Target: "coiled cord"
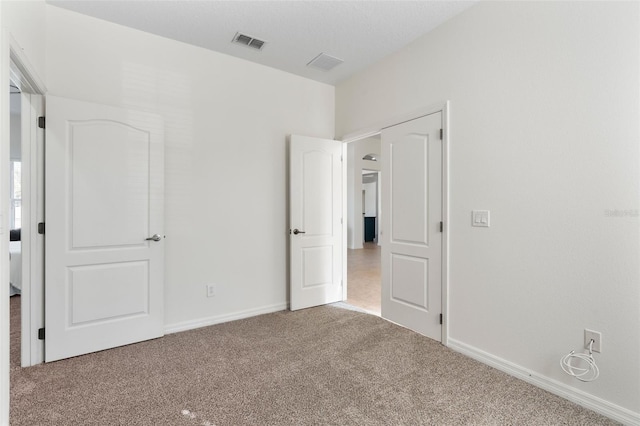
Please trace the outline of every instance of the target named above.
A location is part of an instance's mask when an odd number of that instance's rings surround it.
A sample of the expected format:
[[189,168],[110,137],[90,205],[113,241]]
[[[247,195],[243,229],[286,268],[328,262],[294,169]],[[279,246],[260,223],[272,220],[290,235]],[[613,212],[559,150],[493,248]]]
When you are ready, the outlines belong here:
[[[580,353],[576,354],[575,351],[572,351],[561,359],[560,363],[563,370],[566,373],[584,382],[590,382],[596,380],[599,375],[599,369],[596,364],[593,355],[592,348],[594,341],[592,338],[589,344],[589,353]],[[578,367],[575,363],[577,362],[582,362],[587,365],[584,367]]]

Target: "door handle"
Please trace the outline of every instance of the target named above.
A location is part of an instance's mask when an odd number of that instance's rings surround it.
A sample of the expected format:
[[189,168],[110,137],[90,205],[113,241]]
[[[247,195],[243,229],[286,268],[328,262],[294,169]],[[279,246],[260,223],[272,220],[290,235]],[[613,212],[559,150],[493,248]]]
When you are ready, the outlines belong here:
[[158,234],[154,234],[153,236],[145,239],[145,241],[154,241],[156,242],[161,241],[162,237]]
[[301,231],[296,228],[296,229],[293,230],[293,234],[295,235],[307,233],[305,231]]

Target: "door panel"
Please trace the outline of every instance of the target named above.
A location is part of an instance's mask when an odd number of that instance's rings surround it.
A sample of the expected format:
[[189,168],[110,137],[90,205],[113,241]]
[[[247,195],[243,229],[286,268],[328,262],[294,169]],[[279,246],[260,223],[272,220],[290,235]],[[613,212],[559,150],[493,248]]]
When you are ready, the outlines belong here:
[[[136,262],[111,263],[103,265],[93,265],[74,267],[69,267],[69,292],[71,299],[69,305],[71,309],[69,321],[70,328],[133,316],[148,314],[149,308],[149,286],[148,261]],[[119,297],[125,293],[127,297]]]
[[303,183],[303,199],[301,204],[303,215],[302,226],[308,236],[333,236],[333,217],[332,213],[334,201],[333,196],[333,180],[334,170],[333,165],[334,157],[332,152],[314,150],[302,152],[302,166],[301,170],[302,174],[301,178]]
[[[295,310],[342,300],[342,227],[341,223],[342,207],[342,142],[292,135],[290,147],[290,226],[291,309]],[[294,234],[293,229],[297,229],[303,233]]]
[[[70,200],[74,200],[71,208],[71,250],[113,247],[132,245],[144,246],[149,228],[149,204],[147,194],[149,183],[150,134],[145,131],[111,121],[95,120],[68,123],[70,156],[71,187]],[[119,206],[115,210],[108,206]]]
[[427,244],[426,235],[427,209],[426,172],[428,168],[427,148],[424,135],[414,134],[406,134],[401,143],[394,143],[391,147],[391,168],[392,172],[391,179],[391,206],[392,214],[391,235],[392,241],[421,244]]
[[163,235],[164,154],[163,127],[161,119],[155,115],[49,96],[47,100],[46,205],[45,317],[46,321],[45,360],[50,361],[114,347],[162,336],[164,331],[163,270],[164,241],[147,241],[152,234]]
[[442,126],[442,113],[440,112],[384,129],[382,133],[382,168],[385,172],[382,181],[382,316],[392,321],[439,341],[442,337],[440,324],[442,280],[442,234],[439,229],[442,218],[442,142],[439,137]]
[[391,278],[390,282],[391,288],[390,292],[392,301],[406,304],[417,309],[424,310],[428,310],[428,259],[421,258],[396,254],[391,254]]

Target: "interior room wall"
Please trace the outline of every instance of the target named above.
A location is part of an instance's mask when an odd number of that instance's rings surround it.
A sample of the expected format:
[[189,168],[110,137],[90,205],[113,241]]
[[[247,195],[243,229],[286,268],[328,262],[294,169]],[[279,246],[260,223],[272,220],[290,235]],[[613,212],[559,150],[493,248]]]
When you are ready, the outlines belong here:
[[361,159],[367,154],[374,153],[379,157],[380,153],[380,137],[372,137],[356,141],[348,144],[347,149],[347,214],[348,218],[347,229],[347,244],[349,249],[359,249],[363,247],[363,240],[362,195],[362,170],[380,170],[380,162]]
[[[450,242],[449,315],[447,321],[452,345],[518,372],[529,378],[596,405],[601,403],[638,421],[640,410],[640,267],[639,185],[640,153],[638,118],[640,114],[640,2],[481,2],[394,54],[336,87],[337,136],[343,135],[444,100],[450,100],[450,216],[448,225]],[[601,372],[596,382],[582,383],[561,371],[559,359],[571,350],[582,350],[584,328],[602,332],[603,351],[594,355]],[[491,228],[471,228],[471,211],[475,209],[491,210]]]
[[[174,331],[221,320],[287,308],[287,138],[290,133],[332,139],[334,135],[334,87],[235,58],[60,9],[48,5],[47,42],[47,80],[49,94],[157,113],[165,119],[165,223],[166,227],[165,314],[167,330]],[[215,297],[206,298],[206,283],[216,284]]]
[[3,0],[1,12],[2,14],[2,27],[8,30],[9,34],[18,44],[27,59],[32,70],[39,78],[43,78],[45,74],[46,64],[45,46],[46,8],[45,2],[41,0]]

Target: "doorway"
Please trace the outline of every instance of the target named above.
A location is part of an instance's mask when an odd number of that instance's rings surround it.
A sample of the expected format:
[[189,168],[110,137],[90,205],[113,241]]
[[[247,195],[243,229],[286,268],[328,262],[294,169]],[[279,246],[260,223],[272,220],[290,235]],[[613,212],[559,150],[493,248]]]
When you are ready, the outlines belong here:
[[381,316],[381,251],[379,234],[380,210],[380,154],[381,140],[379,134],[349,143],[347,147],[347,207],[348,212],[347,265],[347,303],[377,316]]

